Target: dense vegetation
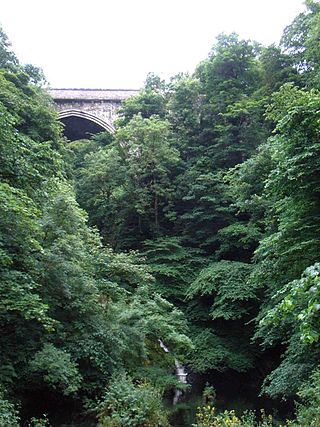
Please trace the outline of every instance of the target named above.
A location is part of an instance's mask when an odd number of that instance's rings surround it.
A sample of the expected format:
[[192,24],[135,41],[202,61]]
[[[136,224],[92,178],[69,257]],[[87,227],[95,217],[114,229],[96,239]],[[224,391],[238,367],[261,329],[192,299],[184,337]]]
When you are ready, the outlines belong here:
[[[80,426],[80,422],[103,427],[165,427],[173,423],[164,408],[163,399],[171,399],[175,388],[185,388],[174,376],[175,358],[186,365],[196,382],[212,390],[209,398],[204,394],[206,406],[198,410],[196,426],[271,426],[280,424],[265,414],[259,418],[252,412],[237,415],[232,411],[217,413],[212,405],[226,406],[238,393],[256,401],[261,393],[270,408],[281,408],[281,399],[290,403],[297,402],[295,420],[285,425],[317,427],[320,423],[320,346],[320,92],[320,1],[306,0],[307,9],[286,28],[280,46],[265,47],[232,34],[219,36],[207,59],[200,63],[192,75],[179,74],[168,83],[151,74],[139,94],[122,104],[115,134],[101,133],[88,140],[66,142],[49,97],[41,87],[45,77],[35,66],[19,64],[3,31],[0,35],[0,308],[0,426],[29,426],[62,425],[66,420]],[[171,350],[164,352],[161,342]]]

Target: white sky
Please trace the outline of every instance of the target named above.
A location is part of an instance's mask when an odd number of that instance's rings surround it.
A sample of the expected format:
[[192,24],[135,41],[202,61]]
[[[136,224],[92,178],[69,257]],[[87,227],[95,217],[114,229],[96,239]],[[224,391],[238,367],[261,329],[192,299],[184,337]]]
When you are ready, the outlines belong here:
[[167,79],[179,72],[193,71],[196,65],[206,57],[215,41],[215,37],[222,32],[229,33],[235,31],[243,38],[256,40],[263,44],[278,43],[284,27],[290,23],[296,15],[304,10],[304,0],[0,0],[0,23],[11,41],[13,49],[21,62],[35,64],[43,69],[51,87],[106,88],[141,88],[148,72],[154,72]]

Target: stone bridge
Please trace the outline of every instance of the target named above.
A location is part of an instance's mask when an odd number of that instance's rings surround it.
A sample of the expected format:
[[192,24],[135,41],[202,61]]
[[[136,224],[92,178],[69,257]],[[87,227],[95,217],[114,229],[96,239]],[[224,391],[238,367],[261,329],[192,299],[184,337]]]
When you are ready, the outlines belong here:
[[64,132],[66,137],[71,141],[79,139],[88,138],[93,134],[104,131],[114,132],[114,121],[117,116],[117,110],[123,101],[132,95],[136,95],[139,90],[123,89],[52,89],[47,90],[55,102],[55,107],[59,114],[59,117],[65,127]]

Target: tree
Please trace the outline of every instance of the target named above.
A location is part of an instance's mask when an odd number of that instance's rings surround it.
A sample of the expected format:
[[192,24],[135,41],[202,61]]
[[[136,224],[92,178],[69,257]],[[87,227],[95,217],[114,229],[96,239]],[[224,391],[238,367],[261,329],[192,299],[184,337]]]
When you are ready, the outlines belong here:
[[[315,302],[309,292],[306,279],[298,280],[305,269],[318,260],[319,246],[318,236],[319,232],[319,173],[319,149],[318,138],[319,94],[315,91],[300,90],[292,85],[285,85],[274,96],[274,102],[267,112],[277,124],[275,135],[270,141],[272,167],[264,184],[264,198],[272,201],[266,212],[266,234],[260,243],[255,256],[257,263],[253,280],[265,291],[264,301],[258,319],[265,318],[260,324],[257,334],[267,346],[285,342],[287,348],[281,365],[267,377],[265,391],[272,395],[294,395],[315,366],[318,355],[318,348],[314,345],[311,353],[306,358],[306,351],[299,341],[299,323],[294,317],[286,315],[298,307],[303,317],[303,310],[308,310],[308,318],[304,332],[306,341],[313,342],[317,336],[317,330],[312,327],[312,312]],[[281,319],[277,322],[266,321],[275,314]],[[295,370],[297,364],[301,367],[295,371],[297,375],[288,377],[287,373]],[[306,294],[299,292],[298,288],[302,290],[306,286]]]
[[18,60],[15,55],[12,51],[11,49],[11,45],[6,34],[4,32],[2,28],[0,28],[0,68],[3,69],[12,69],[16,66],[18,65]]
[[88,156],[83,167],[79,173],[78,191],[80,203],[92,214],[92,222],[100,228],[106,241],[118,248],[137,248],[142,240],[159,235],[160,231],[168,222],[167,216],[174,189],[170,181],[171,174],[179,161],[179,153],[172,145],[169,123],[155,116],[143,120],[142,115],[137,115],[125,126],[117,131],[115,138],[115,143]]
[[[264,105],[263,97],[256,95],[262,77],[257,56],[259,50],[255,45],[243,40],[233,34],[229,36],[220,35],[208,58],[197,67],[193,80],[181,79],[177,85],[177,91],[171,98],[172,111],[169,116],[173,121],[176,131],[176,139],[184,160],[184,171],[177,176],[178,201],[174,205],[177,219],[176,228],[178,233],[182,233],[189,245],[197,245],[210,254],[218,250],[220,245],[218,235],[219,229],[227,227],[234,221],[234,215],[222,178],[223,172],[248,158],[258,144],[265,140],[268,132],[264,125],[263,113]],[[179,100],[186,93],[191,96],[193,108],[184,107]],[[175,124],[175,113],[179,118],[179,129]]]
[[143,118],[149,118],[154,115],[164,118],[166,113],[166,87],[165,82],[155,75],[150,73],[147,77],[144,88],[140,91],[138,95],[130,97],[124,101],[119,111],[119,118],[117,121],[118,126],[126,126],[135,116],[140,114]]
[[284,31],[281,41],[281,46],[293,59],[296,68],[302,76],[304,84],[310,87],[318,88],[320,79],[319,74],[319,31],[320,5],[318,0],[307,0],[306,3],[307,8],[306,12],[299,14],[294,20]]

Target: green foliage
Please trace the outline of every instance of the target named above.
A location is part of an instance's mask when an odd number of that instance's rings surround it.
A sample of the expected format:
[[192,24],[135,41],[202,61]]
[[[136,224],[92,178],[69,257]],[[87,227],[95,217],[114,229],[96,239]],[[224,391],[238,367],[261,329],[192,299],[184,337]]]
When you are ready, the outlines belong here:
[[3,427],[19,427],[19,422],[20,418],[18,416],[18,412],[15,407],[11,402],[6,399],[5,394],[2,388],[0,390],[0,426]]
[[299,325],[301,339],[303,342],[311,344],[318,341],[320,336],[319,312],[320,308],[319,299],[320,275],[320,264],[316,263],[306,269],[301,278],[293,281],[288,284],[274,296],[281,298],[280,302],[271,310],[267,314],[265,318],[260,322],[262,326],[269,324],[275,325],[276,328],[280,323],[290,320]]
[[[221,256],[237,258],[239,250],[232,245],[226,244],[227,240],[217,236],[218,230],[227,227],[234,222],[235,213],[231,206],[226,186],[223,181],[222,172],[248,158],[258,144],[266,139],[267,134],[263,118],[264,104],[262,99],[255,95],[261,80],[256,47],[250,43],[239,39],[233,34],[229,36],[220,35],[208,58],[199,65],[193,78],[187,77],[180,77],[175,84],[176,92],[171,95],[169,104],[172,110],[168,116],[172,121],[177,142],[184,163],[184,169],[177,178],[178,199],[174,205],[177,219],[176,227],[189,245],[199,247],[210,255],[221,247]],[[182,103],[189,95],[192,103],[186,106]]]
[[296,421],[292,425],[298,427],[315,427],[319,425],[320,421],[320,402],[319,398],[320,376],[319,369],[316,369],[311,376],[309,380],[305,383],[301,389],[298,394],[301,399],[302,403],[298,404],[297,409]]
[[187,298],[192,298],[196,296],[211,296],[213,301],[210,311],[210,315],[212,319],[223,318],[227,320],[239,318],[248,313],[249,304],[244,303],[241,307],[241,301],[245,302],[256,297],[254,288],[248,279],[252,269],[252,265],[233,261],[226,261],[222,261],[213,263],[201,271],[195,280],[190,286],[187,293]]
[[79,178],[80,170],[84,167],[85,161],[86,156],[91,154],[108,145],[112,144],[114,139],[114,135],[108,132],[102,132],[91,136],[90,140],[85,139],[81,140],[72,141],[68,143],[68,149],[69,149],[65,158],[70,165],[71,172],[76,182]]
[[22,189],[37,202],[46,195],[46,188],[50,179],[64,176],[62,156],[63,149],[59,136],[60,125],[56,121],[56,114],[52,111],[47,97],[34,87],[30,88],[30,93],[23,93],[30,87],[25,83],[19,81],[14,84],[11,80],[11,76],[17,75],[5,73],[0,71],[0,102],[1,120],[0,143],[1,153],[0,160],[1,170],[0,174],[1,180],[15,187]]
[[166,86],[164,81],[154,74],[150,73],[147,77],[144,88],[140,91],[138,95],[130,97],[123,102],[119,111],[119,118],[117,122],[120,127],[126,126],[135,116],[140,114],[144,118],[150,118],[154,115],[164,118],[166,111]]
[[77,194],[79,202],[88,212],[91,219],[91,223],[96,225],[102,233],[114,247],[116,247],[119,231],[123,229],[126,223],[127,210],[130,208],[128,197],[128,182],[125,168],[123,164],[121,155],[116,147],[110,146],[88,155],[85,159],[85,164],[83,168],[79,170],[79,180],[77,183]]
[[222,372],[231,369],[240,372],[244,372],[253,367],[254,359],[252,349],[251,352],[245,336],[237,337],[234,330],[230,330],[228,336],[226,333],[222,335],[220,330],[217,334],[209,328],[203,329],[195,328],[191,335],[193,339],[194,349],[188,354],[188,362],[196,372],[205,372],[209,370],[214,370]]
[[38,418],[32,417],[29,423],[28,422],[28,427],[50,427],[49,421],[46,415],[45,414],[42,418]]
[[[269,310],[265,316],[260,322],[260,335],[268,338],[268,336],[274,337],[279,330],[286,331],[294,325],[294,333],[288,341],[288,347],[284,355],[284,359],[281,363],[265,380],[263,390],[267,394],[274,396],[291,396],[296,394],[306,379],[318,364],[319,350],[317,343],[319,335],[318,297],[319,267],[317,262],[315,265],[307,268],[301,278],[289,283],[274,296],[275,300],[279,301],[272,310]],[[308,357],[304,356],[308,353]]]
[[195,349],[189,353],[189,362],[196,371],[203,372],[210,370],[224,371],[229,368],[239,372],[249,370],[253,366],[256,349],[250,343],[250,329],[244,330],[243,325],[244,320],[253,316],[257,298],[256,290],[249,279],[253,267],[249,264],[233,261],[223,260],[219,262],[214,262],[200,271],[195,279],[190,285],[187,291],[187,298],[191,300],[188,310],[193,321],[198,326],[191,330]]
[[29,77],[29,83],[39,86],[43,86],[48,83],[46,79],[43,71],[41,68],[37,67],[32,64],[26,64],[23,66],[23,70]]
[[[187,364],[195,371],[214,376],[215,372],[243,372],[259,367],[256,383],[264,381],[262,391],[272,397],[294,397],[299,391],[304,402],[297,415],[297,425],[315,425],[319,417],[316,393],[318,388],[319,332],[319,186],[319,125],[320,97],[318,91],[303,89],[319,86],[319,1],[307,0],[307,13],[301,14],[285,31],[281,49],[275,46],[264,48],[255,43],[239,39],[237,35],[220,35],[207,59],[200,64],[193,75],[179,74],[168,85],[155,75],[149,75],[141,93],[123,102],[115,134],[101,133],[90,140],[74,141],[67,146],[51,102],[40,86],[45,83],[43,72],[32,65],[21,66],[11,50],[7,37],[0,31],[0,326],[0,382],[6,385],[9,395],[21,398],[28,420],[35,414],[29,413],[35,393],[43,393],[45,401],[74,402],[97,401],[107,389],[99,409],[99,426],[169,426],[159,392],[185,387],[174,378],[175,359]],[[210,406],[199,412],[197,426],[271,426],[272,420],[265,416],[258,422],[252,413],[238,417],[232,411],[217,415]],[[0,397],[0,424],[16,426],[18,421],[14,407],[2,393]],[[255,318],[258,325],[255,335],[263,347],[276,346],[273,353],[282,355],[280,360],[252,344]],[[31,425],[46,425],[48,420],[32,418]],[[161,341],[171,350],[165,353],[160,345]]]
[[213,48],[207,60],[202,62],[198,67],[196,74],[199,78],[205,97],[202,120],[204,136],[207,140],[210,135],[213,139],[208,149],[208,154],[215,162],[215,167],[229,167],[244,160],[246,153],[250,152],[250,148],[256,146],[261,134],[261,126],[256,127],[256,120],[260,121],[259,112],[259,101],[247,97],[253,94],[259,83],[259,69],[255,54],[256,47],[249,42],[240,39],[234,33],[229,36],[222,34],[217,37],[217,43]]
[[171,172],[179,160],[179,152],[171,145],[169,123],[154,116],[144,119],[141,115],[137,115],[125,126],[117,131],[115,143],[97,151],[86,157],[84,167],[79,171],[78,194],[80,203],[90,214],[92,223],[98,226],[106,241],[116,248],[136,248],[140,240],[158,235],[167,222],[165,208],[174,194],[170,180]]
[[212,404],[215,402],[216,398],[216,391],[214,387],[209,385],[209,383],[206,383],[205,387],[202,394],[203,399],[204,403],[208,403]]
[[[227,190],[234,206],[237,210],[238,215],[243,220],[231,225],[231,232],[235,226],[233,240],[238,234],[238,246],[240,242],[247,246],[251,244],[255,248],[262,237],[266,226],[265,219],[266,210],[270,207],[271,201],[263,197],[264,189],[264,185],[274,164],[271,154],[270,142],[266,142],[259,146],[256,152],[251,158],[233,168],[229,169],[225,175],[224,179],[228,186]],[[226,231],[223,229],[218,232],[226,235]],[[230,228],[226,229],[230,239]]]
[[143,119],[138,115],[133,118],[128,125],[117,132],[116,138],[128,168],[128,173],[133,192],[134,209],[139,216],[140,228],[144,217],[154,218],[149,227],[155,236],[159,233],[160,225],[160,221],[163,216],[163,208],[167,202],[172,190],[170,180],[170,175],[172,168],[179,162],[179,152],[171,145],[169,123],[154,116],[149,119]]
[[285,85],[274,97],[274,102],[268,110],[269,117],[277,123],[275,134],[270,141],[270,150],[272,161],[272,167],[264,183],[263,197],[272,202],[267,208],[266,213],[267,234],[261,241],[256,253],[257,265],[252,279],[258,286],[265,287],[266,296],[259,317],[264,319],[259,325],[256,336],[260,338],[268,345],[278,342],[286,343],[288,347],[283,360],[277,369],[266,378],[264,391],[272,395],[294,395],[315,366],[318,355],[318,348],[313,345],[311,355],[306,356],[305,346],[299,343],[299,337],[308,344],[318,340],[317,309],[317,292],[312,293],[312,281],[317,282],[317,266],[307,269],[301,279],[299,278],[305,269],[317,261],[319,250],[318,228],[319,206],[318,152],[319,116],[319,94],[314,91],[299,90],[291,85]]
[[168,95],[167,116],[171,124],[176,144],[180,149],[180,154],[183,160],[187,162],[196,157],[201,149],[199,142],[198,134],[201,129],[201,102],[200,85],[198,79],[185,74],[180,74],[171,80],[170,91]]
[[318,160],[318,115],[319,95],[314,92],[304,92],[290,86],[285,86],[275,97],[275,103],[269,110],[269,116],[278,121],[276,136],[272,138],[271,154],[274,164],[265,183],[265,197],[273,202],[267,213],[269,233],[261,242],[256,254],[256,259],[260,261],[259,270],[257,274],[257,280],[264,283],[269,282],[269,289],[273,292],[287,282],[300,276],[303,270],[317,260],[317,255],[319,248],[317,236],[319,232],[317,219],[319,215],[317,171],[319,167]]
[[[129,304],[119,303],[116,308],[120,325],[125,333],[125,344],[123,350],[127,360],[127,366],[134,370],[139,364],[133,361],[139,356],[140,366],[146,364],[150,365],[156,360],[160,366],[168,366],[168,362],[159,344],[159,338],[170,348],[174,349],[174,355],[182,361],[187,351],[191,349],[192,345],[190,340],[187,336],[188,328],[184,314],[176,308],[170,303],[159,295],[150,293],[146,287],[141,287],[137,291]],[[168,355],[172,368],[174,363],[172,356]],[[159,359],[159,352],[161,356]]]
[[79,373],[77,365],[71,360],[71,356],[67,352],[57,349],[51,344],[44,344],[43,348],[35,354],[30,364],[30,373],[36,376],[40,376],[45,383],[54,389],[61,389],[64,395],[68,395],[74,393],[79,389],[81,382],[81,377]]
[[155,289],[171,301],[179,305],[184,300],[186,293],[186,288],[195,276],[197,271],[204,262],[200,251],[196,249],[183,246],[181,238],[173,236],[144,241],[144,245],[142,254],[146,257],[146,261],[150,267],[150,270],[155,277]]
[[178,354],[191,345],[185,334],[187,330],[182,314],[175,310],[172,305],[159,296],[151,294],[146,287],[155,281],[137,253],[116,254],[110,249],[101,247],[98,236],[87,228],[85,215],[79,208],[71,195],[66,192],[62,194],[61,188],[50,206],[43,221],[46,237],[46,249],[44,254],[46,267],[45,279],[47,284],[45,297],[50,299],[50,306],[60,326],[55,340],[61,341],[61,335],[64,339],[64,348],[81,367],[90,364],[90,380],[86,371],[80,373],[85,378],[84,385],[90,393],[96,393],[101,389],[116,366],[122,366],[132,370],[147,363],[153,364],[153,349],[161,336],[174,347]]
[[262,67],[262,79],[263,85],[262,90],[268,97],[274,92],[280,89],[283,84],[289,82],[299,83],[300,77],[297,71],[294,67],[294,60],[291,55],[284,53],[279,47],[272,45],[266,48],[262,48],[259,59]]
[[44,267],[42,263],[43,249],[43,231],[41,227],[42,210],[54,181],[63,176],[62,146],[59,133],[60,126],[56,120],[56,114],[52,111],[48,98],[39,89],[28,85],[29,79],[19,68],[1,69],[0,74],[0,120],[1,124],[0,139],[1,152],[0,161],[1,168],[0,201],[1,218],[0,223],[0,279],[1,311],[0,322],[2,331],[0,345],[2,349],[0,357],[1,365],[1,381],[11,389],[15,383],[20,387],[30,357],[37,349],[40,336],[54,329],[55,321],[49,313],[49,307],[42,294],[43,284],[41,278]]
[[18,63],[18,61],[14,53],[13,53],[11,49],[11,45],[8,39],[8,38],[1,27],[0,28],[0,68],[3,69],[11,69],[15,67]]
[[320,5],[318,0],[306,0],[307,11],[298,15],[291,24],[284,31],[281,43],[283,49],[290,54],[294,61],[296,67],[302,76],[305,84],[312,87],[319,87],[320,76],[319,71],[319,31]]
[[300,341],[298,334],[292,334],[287,342],[287,350],[283,353],[281,362],[264,380],[262,388],[262,393],[273,398],[278,398],[291,399],[295,397],[305,381],[309,378],[313,370],[317,367],[319,358],[319,348],[315,347],[309,348]]
[[[197,415],[197,423],[192,425],[195,427],[271,427],[275,426],[272,416],[267,416],[263,410],[261,412],[261,419],[262,420],[258,421],[254,412],[247,412],[241,416],[236,415],[234,410],[229,411],[225,411],[222,413],[217,413],[214,407],[209,405],[199,408]],[[290,421],[288,421],[283,425],[278,426],[280,427],[290,426],[292,425]]]
[[99,427],[165,427],[169,426],[168,420],[161,401],[161,396],[158,391],[147,383],[141,383],[135,384],[132,379],[124,374],[117,374],[113,379],[98,408]]
[[[70,182],[66,180],[67,175],[78,179],[81,169],[92,161],[92,171],[85,181],[98,188],[92,172],[101,172],[94,162],[98,159],[109,179],[119,165],[113,159],[118,159],[129,171],[123,168],[110,184],[113,192],[119,197],[118,183],[128,184],[122,202],[128,197],[138,173],[143,183],[127,201],[132,204],[133,196],[140,207],[142,199],[159,200],[167,195],[161,185],[166,185],[169,166],[176,163],[178,156],[175,150],[170,148],[170,132],[168,123],[155,117],[148,119],[135,117],[119,135],[126,139],[122,145],[101,133],[85,146],[80,142],[66,149],[60,135],[61,126],[46,94],[37,85],[41,85],[41,72],[32,66],[19,67],[10,67],[0,70],[0,143],[1,147],[0,222],[0,284],[1,330],[0,379],[12,394],[21,398],[24,406],[23,413],[30,418],[34,415],[28,412],[34,405],[32,400],[37,392],[43,394],[45,403],[52,400],[81,402],[88,399],[96,399],[106,387],[115,369],[124,368],[138,376],[148,378],[149,372],[158,368],[174,387],[171,374],[174,368],[174,355],[164,357],[159,342],[160,337],[180,356],[192,345],[186,334],[188,329],[183,314],[149,288],[155,280],[137,252],[115,253],[109,248],[102,246],[98,232],[88,227],[86,214],[78,205]],[[8,415],[15,421],[11,405],[3,400]],[[47,421],[33,418],[32,425],[44,425]],[[88,192],[85,198],[95,206],[94,196],[91,200]],[[135,206],[133,215],[145,209]],[[149,78],[150,90],[157,81]],[[116,219],[118,206],[110,214]],[[46,411],[50,416],[53,408],[48,407]],[[154,210],[154,221],[159,220]],[[109,185],[106,179],[102,185]]]

